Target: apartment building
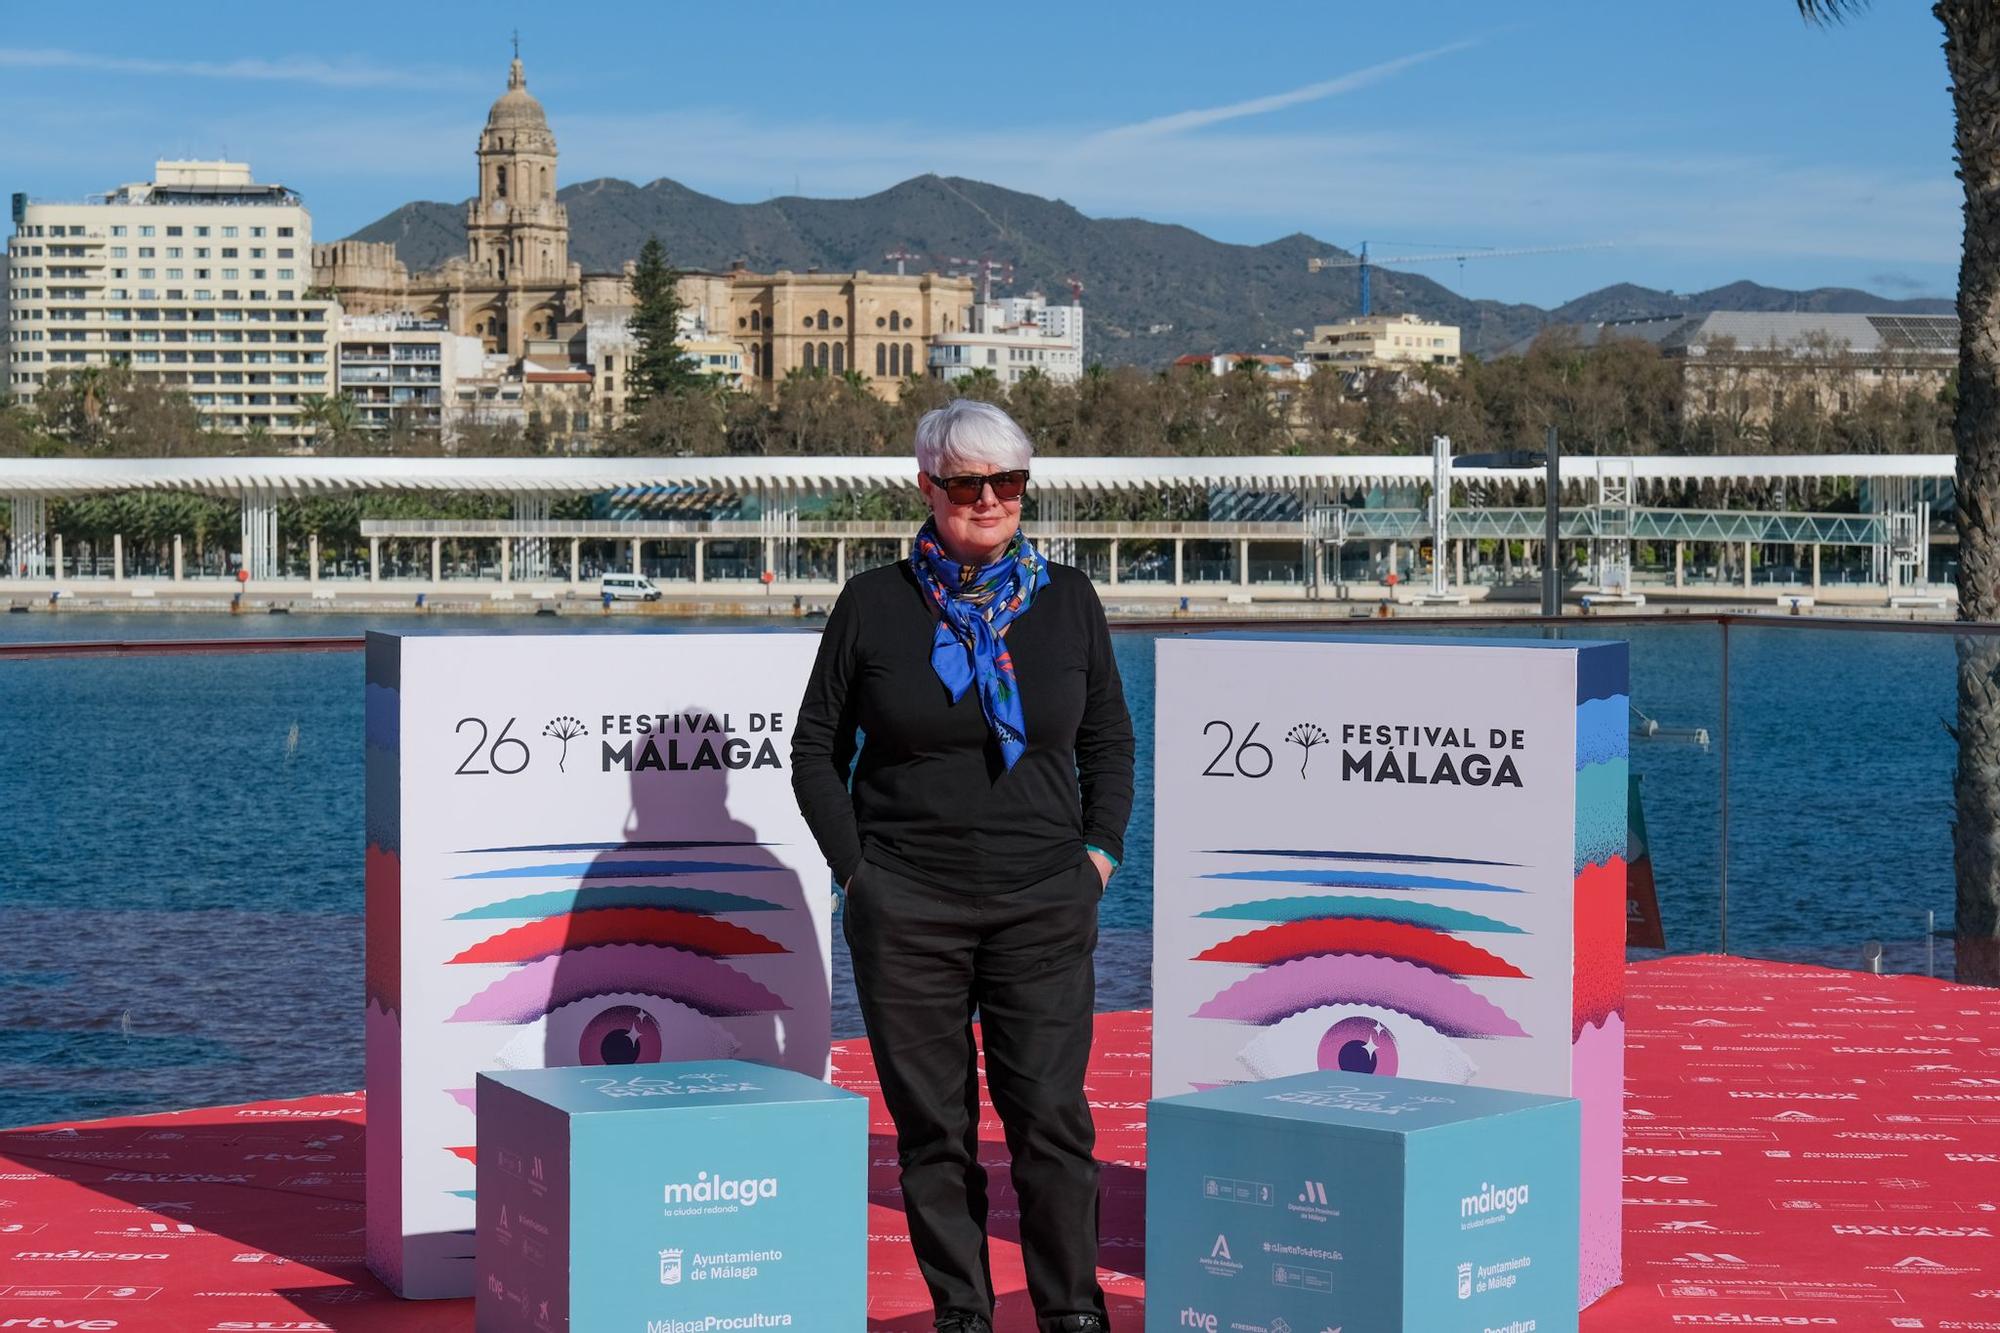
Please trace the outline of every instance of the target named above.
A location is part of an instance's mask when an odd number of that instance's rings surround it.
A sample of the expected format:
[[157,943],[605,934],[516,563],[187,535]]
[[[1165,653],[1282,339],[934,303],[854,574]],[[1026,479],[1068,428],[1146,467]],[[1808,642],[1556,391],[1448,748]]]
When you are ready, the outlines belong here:
[[1459,366],[1461,354],[1461,333],[1457,326],[1432,322],[1410,313],[1358,317],[1334,324],[1316,325],[1300,356],[1303,360],[1340,369],[1370,370],[1411,368],[1418,365]]
[[311,218],[296,193],[281,185],[257,183],[245,163],[218,161],[159,161],[152,181],[130,184],[76,203],[37,202],[15,194],[7,259],[7,390],[29,403],[49,380],[66,372],[119,364],[188,393],[207,427],[224,432],[297,436],[305,400],[335,391],[331,341],[337,312],[333,301],[311,297]]
[[1075,382],[1083,373],[1083,310],[1080,304],[1050,306],[1042,294],[1034,291],[1025,296],[972,304],[963,330],[938,332],[929,338],[928,369],[931,378],[951,381],[989,370],[1001,383],[1014,384],[1033,369],[1056,382]]
[[403,429],[443,432],[452,420],[461,378],[477,378],[484,374],[484,352],[480,338],[452,333],[442,322],[401,314],[342,316],[337,325],[337,390],[352,401],[361,427],[372,430]]

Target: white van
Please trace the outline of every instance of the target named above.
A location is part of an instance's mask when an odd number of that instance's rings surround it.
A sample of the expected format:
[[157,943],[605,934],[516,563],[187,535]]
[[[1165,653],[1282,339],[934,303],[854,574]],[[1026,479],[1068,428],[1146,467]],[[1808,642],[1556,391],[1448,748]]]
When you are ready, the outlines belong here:
[[600,590],[603,597],[619,600],[659,601],[663,595],[661,590],[645,576],[627,573],[608,573],[603,576]]

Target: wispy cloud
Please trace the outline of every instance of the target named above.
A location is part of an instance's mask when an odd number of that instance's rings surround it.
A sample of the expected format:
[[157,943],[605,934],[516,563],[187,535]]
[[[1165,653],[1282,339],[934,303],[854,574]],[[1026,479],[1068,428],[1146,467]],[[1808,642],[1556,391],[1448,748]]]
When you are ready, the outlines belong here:
[[[1959,253],[1961,196],[1947,170],[1927,161],[1859,162],[1810,148],[1771,153],[1743,145],[1634,147],[1617,122],[1572,124],[1556,135],[1475,121],[1446,136],[1418,127],[1275,127],[1247,119],[1341,79],[1261,99],[1092,132],[1065,121],[977,125],[860,117],[779,119],[733,106],[653,106],[637,114],[551,107],[564,184],[609,175],[643,183],[664,175],[723,198],[749,202],[795,189],[820,198],[866,195],[923,172],[970,177],[1068,202],[1095,216],[1149,217],[1253,242],[1304,229],[1338,244],[1393,234],[1519,246],[1614,240],[1617,252],[1420,270],[1452,286],[1488,287],[1505,273],[1508,289],[1550,302],[1616,278],[1687,289],[1740,275],[1803,285],[1829,281],[1948,291]],[[90,104],[66,121],[62,136],[16,136],[7,167],[22,182],[81,192],[135,177],[150,150],[214,143],[305,192],[323,239],[347,233],[408,199],[460,200],[475,190],[472,156],[485,99],[366,99],[340,118],[286,115],[279,84],[266,82],[231,112]],[[0,123],[27,123],[42,110],[24,81],[0,79]],[[1441,47],[1344,76],[1378,80]]]
[[1900,294],[1911,294],[1930,290],[1932,285],[1909,273],[1900,271],[1885,271],[1869,274],[1867,280],[1870,286],[1876,290],[1894,292]]
[[1171,135],[1237,119],[1264,114],[1361,90],[1389,79],[1410,68],[1479,44],[1474,40],[1465,40],[1381,62],[1363,69],[1294,89],[1217,107],[1188,110],[1104,130],[1090,137],[1098,142]]
[[[1957,263],[1961,201],[1954,180],[1923,168],[1802,161],[1731,150],[1636,153],[1615,138],[1524,148],[1512,134],[1474,129],[1450,143],[1419,133],[1269,132],[1246,123],[1202,134],[1101,142],[1061,124],[964,132],[956,126],[865,120],[778,122],[732,109],[686,106],[634,115],[554,113],[565,184],[608,175],[643,183],[664,175],[723,198],[749,202],[794,189],[821,198],[863,196],[924,172],[964,176],[1067,201],[1091,214],[1189,222],[1234,238],[1264,239],[1304,228],[1339,244],[1371,235],[1433,236],[1451,218],[1451,237],[1501,245],[1614,240],[1617,259],[1552,256],[1483,268],[1552,274],[1640,265],[1649,254],[1672,287],[1676,270],[1726,264],[1746,275],[1818,267],[1849,282],[1902,270],[1929,289]],[[341,235],[413,197],[454,201],[471,194],[478,111],[433,106],[400,114],[376,108],[332,123],[275,114],[196,119],[174,127],[177,140],[226,143],[265,175],[304,188],[321,236]],[[129,121],[110,114],[69,125],[60,143],[36,135],[13,144],[14,171],[55,177],[96,162],[79,190],[126,179],[154,144],[137,140]],[[0,123],[33,116],[32,104],[0,92]],[[1456,271],[1434,265],[1422,270],[1455,286]]]
[[[965,176],[1068,201],[1094,215],[1227,220],[1232,233],[1273,236],[1304,227],[1337,242],[1373,234],[1433,235],[1445,217],[1483,242],[1500,245],[1598,241],[1759,257],[1874,259],[1873,272],[1893,253],[1915,264],[1955,262],[1959,232],[1955,182],[1920,170],[1793,161],[1738,151],[1640,154],[1614,142],[1523,149],[1508,138],[1470,134],[1451,144],[1420,133],[1263,132],[1247,126],[1183,138],[1107,143],[1056,126],[967,133],[954,127],[868,122],[773,123],[729,110],[690,108],[635,117],[559,116],[565,181],[608,175],[643,182],[664,174],[698,189],[743,201],[791,191],[795,174],[808,195],[849,196],[875,192],[922,171]],[[450,163],[449,185],[471,191],[464,130],[454,130],[426,147],[434,159]],[[415,154],[421,141],[405,135],[403,149]]]
[[424,88],[468,86],[476,81],[468,71],[439,67],[391,66],[356,60],[328,60],[311,57],[219,61],[185,61],[126,57],[56,48],[0,47],[0,69],[65,70],[212,80],[299,83],[345,89],[397,87]]

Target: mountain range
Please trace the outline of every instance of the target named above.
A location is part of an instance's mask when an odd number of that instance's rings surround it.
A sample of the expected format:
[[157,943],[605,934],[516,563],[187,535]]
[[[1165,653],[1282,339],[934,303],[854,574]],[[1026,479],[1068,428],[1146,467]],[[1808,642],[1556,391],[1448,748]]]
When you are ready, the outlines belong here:
[[[989,257],[1013,264],[1013,293],[1039,290],[1060,301],[1072,276],[1085,286],[1087,356],[1111,364],[1163,365],[1186,352],[1294,351],[1309,328],[1358,314],[1358,277],[1352,268],[1309,274],[1308,258],[1352,256],[1300,232],[1258,246],[1222,243],[1186,227],[1131,218],[1091,218],[1065,202],[961,178],[924,175],[854,200],[786,197],[742,205],[707,196],[666,178],[641,186],[608,177],[569,185],[558,193],[570,216],[570,256],[587,271],[616,270],[651,236],[659,236],[675,266],[720,271],[739,259],[755,270],[894,271],[884,255],[900,250],[933,257],[909,269],[944,268],[943,256]],[[1789,291],[1741,281],[1700,293],[1673,293],[1618,283],[1553,308],[1468,299],[1414,272],[1377,268],[1371,278],[1376,310],[1409,311],[1461,327],[1466,350],[1488,355],[1550,324],[1724,310],[1950,314],[1954,303],[1940,299],[1895,300],[1844,287]],[[413,273],[465,252],[465,204],[408,203],[356,232],[351,239],[392,242]]]

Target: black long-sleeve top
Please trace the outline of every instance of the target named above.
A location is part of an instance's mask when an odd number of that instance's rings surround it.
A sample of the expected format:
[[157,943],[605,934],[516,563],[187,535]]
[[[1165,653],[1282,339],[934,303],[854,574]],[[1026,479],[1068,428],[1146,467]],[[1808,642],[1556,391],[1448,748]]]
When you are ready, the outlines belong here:
[[[1120,860],[1134,793],[1134,735],[1102,607],[1086,576],[1068,566],[1050,565],[1050,580],[1006,633],[1023,705],[1027,749],[1008,771],[982,714],[976,683],[954,704],[930,662],[937,621],[906,562],[865,571],[847,583],[829,616],[811,680],[796,716],[792,748],[794,793],[837,882],[846,884],[865,853],[870,861],[937,888],[973,894],[1006,892],[1078,864],[1089,844]],[[857,726],[865,735],[856,764]]]

